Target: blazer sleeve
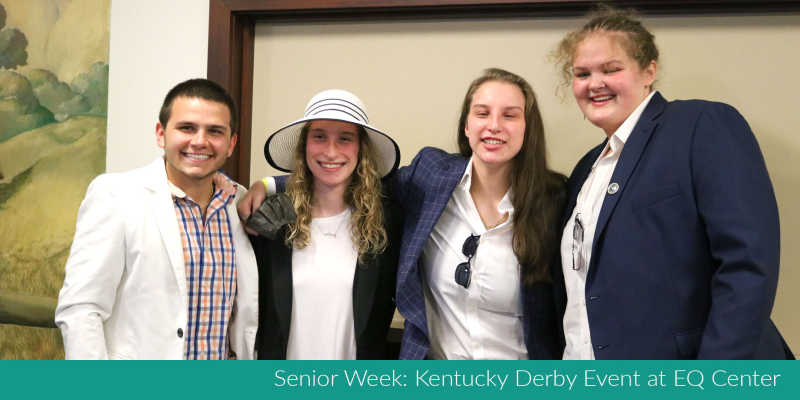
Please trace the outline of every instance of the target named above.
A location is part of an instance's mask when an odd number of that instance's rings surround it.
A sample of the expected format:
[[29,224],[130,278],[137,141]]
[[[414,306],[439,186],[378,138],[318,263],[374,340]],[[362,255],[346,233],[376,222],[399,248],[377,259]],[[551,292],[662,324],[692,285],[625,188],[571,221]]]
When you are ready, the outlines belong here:
[[[277,176],[273,177],[275,184],[276,193],[280,193],[285,192],[286,188],[286,185],[288,181],[289,175],[279,175],[281,176]],[[270,193],[268,194],[272,194],[274,193]]]
[[[230,348],[239,360],[251,360],[255,358],[255,344],[258,325],[258,300],[259,296],[258,277],[258,267],[250,240],[238,218],[232,217],[230,221],[232,233],[234,238],[234,244],[237,273],[240,277],[237,281],[237,293],[234,300],[234,305],[230,320],[229,333]],[[228,215],[236,216],[236,205],[246,192],[245,188],[237,184],[237,192],[235,200],[228,207]]]
[[406,208],[406,201],[408,200],[409,186],[413,184],[414,176],[418,167],[427,154],[432,152],[434,148],[426,147],[421,149],[408,166],[401,167],[386,178],[388,189],[396,205],[402,208]]
[[65,277],[64,284],[60,292],[54,319],[62,334],[66,359],[108,359],[103,323],[111,314],[114,305],[117,287],[121,279],[125,263],[124,248],[125,244],[123,220],[118,199],[114,196],[109,176],[100,176],[90,184],[85,198],[80,207],[77,218],[76,231],[65,269]]
[[694,132],[691,154],[691,168],[698,211],[705,225],[712,262],[715,267],[710,284],[711,306],[697,358],[714,359],[745,359],[754,357],[763,332],[770,326],[770,316],[776,292],[779,266],[780,236],[777,204],[765,163],[755,137],[744,118],[732,107],[719,103],[707,103],[698,121]]
[[[286,184],[290,175],[279,175],[277,176],[268,176],[263,178],[266,179],[266,188],[265,186],[267,196],[286,191]],[[237,202],[241,200],[237,200]]]

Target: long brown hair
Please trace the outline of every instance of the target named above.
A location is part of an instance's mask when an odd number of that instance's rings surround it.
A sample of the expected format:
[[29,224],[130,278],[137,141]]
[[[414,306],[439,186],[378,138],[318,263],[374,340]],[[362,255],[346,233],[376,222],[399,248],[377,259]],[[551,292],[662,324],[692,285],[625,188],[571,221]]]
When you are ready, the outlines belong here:
[[[380,253],[387,247],[387,235],[383,225],[383,210],[381,200],[381,183],[376,166],[376,156],[368,136],[364,128],[356,125],[359,137],[359,158],[358,163],[344,195],[346,204],[353,208],[351,216],[351,233],[358,252],[359,261],[363,262],[366,254],[374,255]],[[287,244],[299,249],[305,248],[310,242],[311,206],[313,202],[313,176],[306,162],[306,144],[311,122],[307,122],[303,127],[294,154],[294,169],[288,180],[286,192],[292,200],[297,216],[297,222],[289,225],[286,237]]]
[[474,94],[483,83],[491,81],[498,81],[512,84],[520,88],[525,98],[525,128],[523,144],[519,152],[513,159],[510,179],[511,185],[511,201],[514,207],[513,226],[513,250],[521,266],[521,278],[524,284],[530,284],[550,280],[550,268],[559,247],[560,220],[565,198],[565,176],[548,169],[543,123],[534,91],[525,79],[513,73],[497,68],[490,68],[471,83],[463,101],[457,134],[457,139],[460,152],[464,157],[470,157],[473,153],[465,133],[466,123]]

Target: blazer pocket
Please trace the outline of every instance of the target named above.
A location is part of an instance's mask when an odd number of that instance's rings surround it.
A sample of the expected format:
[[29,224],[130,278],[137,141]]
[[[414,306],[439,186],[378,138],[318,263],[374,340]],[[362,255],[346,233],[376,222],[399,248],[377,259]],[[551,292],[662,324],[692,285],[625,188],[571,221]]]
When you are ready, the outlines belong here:
[[681,359],[696,359],[698,355],[703,333],[703,329],[696,329],[688,332],[678,333],[674,336],[679,355]]
[[649,207],[681,195],[681,190],[677,183],[673,183],[658,187],[643,193],[640,193],[632,199],[632,209],[636,211],[644,208]]

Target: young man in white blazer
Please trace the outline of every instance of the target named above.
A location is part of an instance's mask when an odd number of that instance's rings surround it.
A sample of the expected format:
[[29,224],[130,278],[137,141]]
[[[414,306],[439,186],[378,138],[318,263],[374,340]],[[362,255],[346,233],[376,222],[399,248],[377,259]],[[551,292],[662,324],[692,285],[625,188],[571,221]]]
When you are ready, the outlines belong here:
[[67,263],[64,285],[60,292],[55,320],[63,334],[66,359],[252,359],[258,319],[258,280],[256,263],[251,246],[236,213],[236,201],[246,192],[243,188],[218,171],[231,154],[237,141],[237,115],[232,98],[221,86],[204,79],[192,79],[179,84],[166,95],[156,126],[156,140],[165,153],[148,166],[126,172],[103,174],[94,179],[79,210],[75,236]]

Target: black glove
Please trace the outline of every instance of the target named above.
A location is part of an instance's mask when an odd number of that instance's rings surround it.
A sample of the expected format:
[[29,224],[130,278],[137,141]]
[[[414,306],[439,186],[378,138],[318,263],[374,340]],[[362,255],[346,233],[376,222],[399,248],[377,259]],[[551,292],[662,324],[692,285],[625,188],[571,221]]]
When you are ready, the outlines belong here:
[[265,200],[254,213],[250,216],[246,222],[247,227],[272,240],[276,239],[276,236],[283,226],[295,222],[297,218],[292,201],[288,195],[284,193],[268,196]]

